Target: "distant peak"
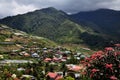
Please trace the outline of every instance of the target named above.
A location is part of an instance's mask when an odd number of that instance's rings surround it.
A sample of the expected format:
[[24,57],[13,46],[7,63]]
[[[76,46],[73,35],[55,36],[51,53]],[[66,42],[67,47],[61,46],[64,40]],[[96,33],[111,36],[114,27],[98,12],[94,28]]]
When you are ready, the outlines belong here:
[[[102,8],[100,9],[93,10],[85,11],[81,11],[78,13],[83,13],[86,12],[84,13],[89,12],[99,12],[97,13],[102,12],[117,12],[117,10],[110,9]],[[78,14],[77,12],[76,14]]]
[[49,10],[54,11],[58,11],[56,8],[52,7],[47,7],[49,8],[44,8],[40,10]]
[[49,8],[45,8],[43,9],[47,9],[58,10],[56,8],[52,7],[47,7]]
[[100,8],[102,9],[98,9],[95,11],[117,11],[112,9]]
[[36,12],[40,12],[38,11],[42,12],[40,11],[47,13],[55,12],[59,11],[55,8],[53,7],[49,7],[47,8],[43,8],[39,10],[36,10]]

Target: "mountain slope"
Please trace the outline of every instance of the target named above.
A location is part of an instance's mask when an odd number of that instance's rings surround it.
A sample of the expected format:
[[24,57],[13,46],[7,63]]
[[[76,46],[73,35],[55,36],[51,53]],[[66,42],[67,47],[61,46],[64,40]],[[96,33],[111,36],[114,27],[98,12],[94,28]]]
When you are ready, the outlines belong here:
[[70,36],[75,35],[77,34],[73,34],[72,31],[74,32],[78,30],[78,31],[82,32],[80,31],[86,31],[83,26],[78,25],[75,23],[69,20],[68,15],[66,14],[62,11],[57,10],[54,8],[49,7],[51,8],[47,8],[40,10],[36,10],[36,11],[21,15],[19,15],[11,17],[7,17],[1,20],[0,19],[0,23],[8,25],[12,27],[13,28],[21,30],[31,34],[36,34],[34,35],[42,36],[48,38],[52,40],[59,41],[59,39],[58,38],[66,36]]
[[64,43],[68,43],[81,44],[86,44],[90,46],[90,47],[92,46],[96,47],[97,46],[103,46],[107,43],[105,42],[109,42],[110,41],[106,38],[108,37],[103,37],[106,35],[101,35],[103,34],[97,32],[89,27],[85,25],[83,25],[83,26],[72,21],[68,15],[62,11],[58,10],[54,8],[50,7],[51,8],[40,9],[42,10],[37,10],[33,12],[30,12],[26,14],[9,17],[7,17],[5,18],[0,20],[0,23],[5,24],[12,27],[13,28],[21,30],[27,32],[27,33],[35,35],[44,37],[57,42]]
[[31,46],[47,47],[51,47],[56,46],[56,45],[57,44],[52,41],[42,37],[34,36],[28,34],[22,31],[21,31],[14,29],[11,28],[5,25],[0,24],[0,52],[4,52],[14,50],[19,49],[23,47],[25,46],[23,45],[26,45],[30,47]]
[[80,12],[76,14],[70,15],[71,18],[76,22],[80,24],[86,25],[96,30],[96,31],[104,33],[109,35],[113,37],[113,36],[119,39],[120,41],[120,36],[119,38],[120,32],[120,21],[119,23],[120,19],[120,11],[116,11],[107,9],[101,9],[93,11]]

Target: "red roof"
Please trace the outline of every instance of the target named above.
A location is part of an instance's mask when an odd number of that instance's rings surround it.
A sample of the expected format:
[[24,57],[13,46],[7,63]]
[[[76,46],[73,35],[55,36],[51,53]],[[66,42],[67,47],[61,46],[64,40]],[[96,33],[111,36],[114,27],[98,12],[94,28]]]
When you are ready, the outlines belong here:
[[55,57],[54,56],[53,60],[58,61],[59,59]]
[[55,78],[57,75],[57,73],[50,72],[46,75],[49,76],[51,78]]
[[50,72],[46,75],[49,76],[51,78],[56,79],[54,80],[58,80],[62,78],[62,76],[57,74],[57,73]]
[[67,57],[62,57],[63,59],[67,59]]
[[30,55],[31,54],[25,53],[24,52],[24,56],[29,57]]
[[72,70],[77,71],[78,71],[83,68],[79,66],[74,66]]
[[51,61],[53,59],[49,58],[44,59],[45,62]]
[[15,78],[12,80],[19,80],[21,79]]
[[84,68],[82,67],[84,66],[80,66],[74,65],[72,66],[68,66],[68,69],[74,71],[79,71]]

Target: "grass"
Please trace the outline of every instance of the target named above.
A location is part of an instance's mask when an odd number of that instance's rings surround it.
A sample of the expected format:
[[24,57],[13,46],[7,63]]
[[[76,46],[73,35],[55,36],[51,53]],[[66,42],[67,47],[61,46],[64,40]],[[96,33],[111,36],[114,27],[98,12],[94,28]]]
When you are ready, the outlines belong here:
[[60,45],[68,49],[69,50],[76,51],[77,52],[81,52],[81,53],[90,55],[94,53],[94,51],[90,49],[91,50],[88,50],[83,48],[88,48],[89,49],[88,46],[84,45],[80,44],[82,45],[74,44],[62,44],[64,45]]

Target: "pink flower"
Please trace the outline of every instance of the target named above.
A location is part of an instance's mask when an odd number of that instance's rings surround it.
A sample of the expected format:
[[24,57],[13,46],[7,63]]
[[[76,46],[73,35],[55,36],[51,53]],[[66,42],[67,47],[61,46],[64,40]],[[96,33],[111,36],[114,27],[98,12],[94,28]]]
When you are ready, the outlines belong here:
[[107,47],[106,46],[105,51],[113,51],[115,50],[111,47]]
[[91,59],[94,59],[92,60],[96,59],[96,54],[94,53],[95,54],[91,55]]
[[99,54],[103,54],[105,52],[101,51],[97,51],[96,53]]
[[94,68],[94,69],[91,70],[92,73],[98,72],[99,70]]
[[100,70],[96,69],[92,69],[91,72],[92,72],[90,76],[91,79],[94,75],[94,73],[98,72]]
[[110,79],[112,80],[116,80],[118,79],[114,76],[111,76]]
[[87,62],[91,61],[91,58],[87,58],[85,59]]
[[116,47],[120,47],[120,44],[115,44]]
[[103,56],[103,52],[101,51],[99,51],[91,55],[91,59],[93,60],[97,59],[101,59]]
[[113,64],[107,64],[104,66],[108,69],[111,69],[112,71]]
[[119,67],[120,69],[120,65],[119,63]]
[[114,52],[114,56],[120,55],[120,52]]
[[92,65],[88,63],[87,66],[90,67]]

